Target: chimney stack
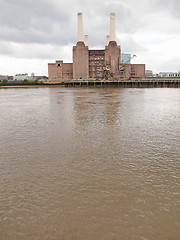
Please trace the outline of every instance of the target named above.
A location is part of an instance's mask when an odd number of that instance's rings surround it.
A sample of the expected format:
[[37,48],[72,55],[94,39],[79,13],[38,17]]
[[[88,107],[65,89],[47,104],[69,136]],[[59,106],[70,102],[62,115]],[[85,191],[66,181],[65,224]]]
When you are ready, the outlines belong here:
[[115,41],[115,13],[111,13],[110,16],[110,41]]
[[82,13],[80,13],[82,12],[78,13],[78,42],[81,41],[79,42],[83,42],[83,22]]
[[110,39],[110,35],[107,35],[106,38],[106,45],[108,46]]
[[88,35],[85,35],[85,46],[88,46]]

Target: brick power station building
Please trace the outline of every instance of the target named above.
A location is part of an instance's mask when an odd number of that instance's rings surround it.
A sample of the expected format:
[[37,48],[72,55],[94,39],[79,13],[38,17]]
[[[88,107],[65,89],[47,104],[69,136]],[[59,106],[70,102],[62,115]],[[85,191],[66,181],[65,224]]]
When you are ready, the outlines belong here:
[[70,80],[103,80],[112,79],[116,80],[136,78],[136,79],[140,79],[145,77],[145,64],[131,64],[121,63],[121,49],[119,45],[117,45],[115,38],[115,14],[113,13],[110,14],[110,35],[107,35],[107,43],[104,50],[89,50],[88,45],[88,35],[85,35],[85,43],[83,36],[83,24],[82,13],[78,13],[78,40],[77,44],[73,48],[73,63],[65,63],[61,60],[56,61],[56,63],[49,63],[48,68],[49,82],[64,82]]

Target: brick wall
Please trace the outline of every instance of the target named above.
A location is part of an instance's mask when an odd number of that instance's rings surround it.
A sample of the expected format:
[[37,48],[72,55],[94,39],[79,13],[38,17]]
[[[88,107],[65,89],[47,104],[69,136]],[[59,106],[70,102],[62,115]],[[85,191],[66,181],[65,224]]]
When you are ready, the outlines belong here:
[[89,51],[87,46],[85,46],[84,42],[78,42],[73,48],[73,79],[88,79],[89,77]]
[[105,47],[105,56],[106,66],[107,64],[110,68],[110,70],[113,75],[114,78],[119,77],[119,72],[118,67],[121,61],[121,53],[120,46],[117,46],[117,43],[114,41],[110,41],[108,45],[108,46]]

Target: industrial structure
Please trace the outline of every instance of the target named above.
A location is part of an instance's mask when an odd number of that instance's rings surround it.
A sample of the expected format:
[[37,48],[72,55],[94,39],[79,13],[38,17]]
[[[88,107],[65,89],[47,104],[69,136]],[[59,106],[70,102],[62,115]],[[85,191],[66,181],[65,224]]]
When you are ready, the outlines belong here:
[[119,45],[117,45],[115,35],[115,13],[110,13],[110,35],[107,35],[107,42],[104,50],[89,50],[88,43],[88,35],[85,35],[85,42],[83,35],[83,17],[82,13],[78,13],[78,40],[77,44],[73,48],[73,63],[65,63],[64,64],[62,60],[58,60],[54,63],[49,63],[48,68],[49,82],[65,82],[69,80],[105,80],[109,79],[112,80],[135,79],[141,79],[145,77],[145,64],[130,64],[130,59],[127,64],[121,61],[121,49]]

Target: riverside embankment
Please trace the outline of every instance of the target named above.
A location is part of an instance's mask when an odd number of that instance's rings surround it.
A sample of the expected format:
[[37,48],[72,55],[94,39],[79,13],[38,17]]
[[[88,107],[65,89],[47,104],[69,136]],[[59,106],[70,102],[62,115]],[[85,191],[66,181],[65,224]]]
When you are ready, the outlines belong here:
[[180,78],[172,79],[153,78],[149,79],[139,79],[121,80],[103,80],[99,81],[95,80],[94,81],[90,80],[81,81],[83,80],[74,80],[66,82],[65,85],[67,87],[74,86],[93,86],[91,85],[98,86],[108,86],[112,85],[121,87],[134,88],[132,87],[139,88],[156,88],[171,87],[176,88],[180,87]]
[[86,86],[116,86],[126,88],[179,88],[180,86],[180,78],[146,78],[144,79],[116,80],[117,79],[99,80],[70,80],[63,82],[47,82],[35,83],[27,82],[29,83],[19,82],[12,82],[0,83],[0,88],[10,88],[8,87],[17,88],[24,88],[31,87],[29,88],[36,87],[76,87],[81,86],[79,87]]

